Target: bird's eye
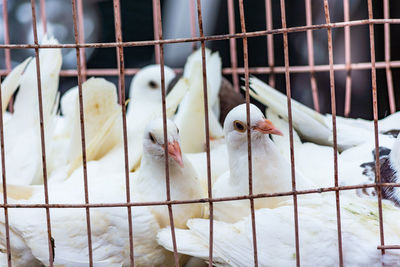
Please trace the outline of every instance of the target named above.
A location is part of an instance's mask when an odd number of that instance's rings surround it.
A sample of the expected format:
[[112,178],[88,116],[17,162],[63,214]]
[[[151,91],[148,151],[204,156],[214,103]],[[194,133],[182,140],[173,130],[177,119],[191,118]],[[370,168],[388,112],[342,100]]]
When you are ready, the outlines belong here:
[[151,80],[148,84],[150,88],[154,89],[158,88],[158,86],[156,82],[152,81]]
[[179,128],[177,128],[177,132],[179,135]]
[[246,126],[245,124],[240,121],[236,120],[233,123],[234,129],[239,132],[245,132],[247,127]]
[[156,139],[151,132],[150,134],[149,132],[149,138],[154,145],[156,143]]

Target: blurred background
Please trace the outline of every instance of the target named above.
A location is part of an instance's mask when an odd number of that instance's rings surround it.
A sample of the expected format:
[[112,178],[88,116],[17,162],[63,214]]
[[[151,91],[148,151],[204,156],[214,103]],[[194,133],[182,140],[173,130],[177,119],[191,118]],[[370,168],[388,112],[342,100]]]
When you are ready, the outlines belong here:
[[[85,42],[115,42],[113,0],[83,0]],[[121,0],[123,41],[154,40],[152,1]],[[190,0],[161,0],[164,39],[192,37],[192,33],[190,19]],[[74,43],[74,37],[71,0],[45,0],[48,32],[56,37],[60,43]],[[8,13],[10,42],[14,44],[33,43],[31,9],[30,0],[8,0]],[[351,117],[358,117],[372,119],[372,91],[370,70],[352,70],[351,74],[352,80]],[[229,33],[227,0],[210,1],[202,0],[204,33],[208,35]],[[351,27],[351,63],[370,62],[369,25]],[[245,10],[246,28],[248,32],[266,30],[266,11],[265,0],[245,1]],[[288,33],[290,66],[308,66],[307,32]],[[103,48],[101,49],[86,49],[87,68],[117,68],[116,48]],[[155,62],[154,47],[150,46],[124,48],[125,68],[141,67]],[[310,73],[291,73],[292,97],[313,108],[310,77]],[[268,66],[267,36],[248,38],[249,52],[249,67]],[[192,42],[182,44],[169,44],[165,46],[165,63],[171,67],[182,68],[193,47]],[[286,1],[287,27],[306,26],[306,12],[305,1]],[[327,29],[312,31],[315,65],[328,65]],[[331,112],[329,71],[315,73],[319,96],[318,101],[322,112]],[[377,69],[377,78],[379,117],[390,114],[385,69]],[[333,37],[334,64],[345,64],[344,28],[333,28]],[[346,71],[335,71],[336,98],[338,114],[344,116],[344,110],[346,79]],[[360,20],[368,18],[367,0],[350,0],[350,20]],[[206,42],[207,47],[219,51],[223,61],[223,67],[231,67],[229,40]],[[376,61],[385,61],[384,38],[384,24],[374,26],[375,32]],[[400,60],[399,42],[400,25],[390,25],[391,60]],[[343,0],[329,0],[331,22],[344,22]],[[275,66],[284,66],[283,39],[281,33],[273,36]],[[323,0],[312,0],[312,24],[325,24]],[[76,49],[63,49],[63,69],[76,69]],[[16,49],[11,51],[12,66],[34,53],[34,49]],[[281,13],[279,1],[272,1],[272,21],[274,29],[281,28]],[[400,73],[399,69],[393,68],[393,80],[397,110],[400,105],[399,93]],[[63,77],[60,81],[60,90],[64,92],[78,83],[76,77]],[[390,5],[390,18],[400,18],[400,1],[391,0]],[[374,18],[383,18],[383,1],[373,1]],[[275,87],[281,91],[286,92],[284,73],[275,75]],[[236,38],[238,66],[243,67],[242,40]],[[236,32],[240,32],[238,1],[234,0]],[[4,43],[4,16],[0,13],[0,42]],[[37,1],[38,25],[39,38],[43,33],[40,17],[39,1]],[[126,90],[128,90],[132,76],[126,76]],[[269,75],[256,75],[265,81],[269,81]],[[118,77],[106,77],[117,85]],[[0,59],[0,68],[5,69],[5,61]],[[4,58],[4,48],[0,53],[0,57]],[[196,16],[196,35],[198,35]],[[230,75],[224,77],[233,80]]]

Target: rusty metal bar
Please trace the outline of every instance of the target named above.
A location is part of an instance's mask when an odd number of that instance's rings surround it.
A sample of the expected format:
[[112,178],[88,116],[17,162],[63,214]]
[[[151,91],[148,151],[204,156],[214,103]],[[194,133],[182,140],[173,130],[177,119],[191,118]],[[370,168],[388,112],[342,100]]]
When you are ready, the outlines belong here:
[[385,250],[388,249],[400,249],[400,245],[387,245],[385,246],[377,246],[377,249]]
[[[78,0],[77,5],[78,25],[79,25],[78,29],[79,33],[78,38],[79,36],[79,43],[85,43],[84,26],[84,17],[83,4],[83,0]],[[81,48],[80,51],[81,65],[82,81],[86,81],[87,77],[86,57],[85,48]]]
[[[346,118],[350,115],[351,107],[351,88],[352,84],[351,71],[352,67],[351,62],[351,57],[350,36],[350,27],[347,25],[344,29],[345,51],[345,60],[346,72],[346,76],[345,103],[345,107],[344,114]],[[350,18],[349,12],[350,14],[349,0],[343,0],[344,12],[344,21],[347,22],[351,19]]]
[[[287,97],[288,115],[289,131],[290,151],[291,167],[292,189],[295,192],[296,190],[296,182],[295,163],[294,152],[293,129],[292,111],[291,100],[291,90],[290,79],[289,64],[289,60],[288,37],[286,32],[283,35],[284,60],[285,68],[285,73],[286,91]],[[298,209],[297,194],[295,193],[293,195],[294,221],[295,227],[295,235],[296,257],[296,266],[300,267],[300,255],[299,234],[298,213]],[[285,0],[280,0],[281,12],[281,18],[282,28],[287,28],[286,19]]]
[[[377,183],[378,206],[379,214],[379,220],[380,238],[381,246],[384,246],[384,239],[383,218],[382,203],[381,180],[380,168],[379,151],[379,140],[378,133],[379,135],[378,126],[378,114],[377,91],[376,79],[375,58],[375,53],[374,30],[374,25],[370,23],[369,27],[370,49],[371,62],[372,66],[371,72],[372,84],[373,111],[374,123],[375,145],[375,176]],[[368,0],[368,17],[371,18],[373,17],[372,1]],[[381,249],[382,255],[385,254],[385,249]]]
[[[210,148],[209,124],[208,105],[208,91],[207,84],[206,61],[205,43],[203,40],[201,43],[202,62],[203,84],[204,103],[205,119],[205,125],[206,147],[207,173],[207,179],[208,197],[212,199],[212,192],[211,185],[212,187],[211,176]],[[209,202],[210,215],[209,218],[209,225],[210,229],[209,234],[209,267],[213,267],[213,203]],[[201,5],[201,1],[197,0],[197,8],[198,20],[199,32],[200,36],[204,36],[203,27]]]
[[243,33],[227,34],[216,35],[200,37],[181,38],[160,40],[142,41],[134,41],[124,42],[121,44],[115,42],[99,43],[86,43],[64,44],[45,45],[33,44],[8,44],[10,45],[0,44],[0,48],[24,49],[27,48],[97,48],[114,48],[118,46],[128,47],[145,46],[165,44],[205,41],[209,41],[226,40],[232,38],[248,38],[266,36],[269,34],[278,34],[299,32],[303,32],[309,30],[314,30],[332,28],[342,28],[348,26],[359,26],[371,24],[383,24],[387,23],[394,24],[400,24],[400,19],[368,19],[364,20],[358,20],[346,22],[339,22],[327,24],[320,24],[316,25],[292,27],[286,28],[248,32]]
[[[128,146],[126,114],[125,95],[125,77],[124,54],[123,47],[119,46],[116,50],[117,56],[119,76],[119,103],[121,104],[123,133],[124,160],[125,172],[126,198],[126,202],[129,203],[131,202],[130,190],[129,173]],[[120,0],[114,0],[114,20],[115,28],[116,42],[122,43],[121,13],[120,4]],[[134,257],[133,231],[132,224],[132,209],[128,205],[127,209],[128,217],[129,239],[130,263],[131,267],[135,266]]]
[[[247,36],[242,39],[243,43],[243,51],[245,74],[245,84],[246,92],[245,96],[246,102],[246,107],[247,129],[247,141],[248,159],[249,191],[249,195],[253,195],[253,181],[252,158],[252,154],[250,124],[250,105],[249,82],[249,76],[248,67],[249,63],[248,56],[248,49]],[[252,235],[254,258],[254,266],[258,267],[257,235],[256,237],[256,223],[254,207],[254,199],[250,198],[251,219],[252,227]],[[245,18],[243,0],[239,0],[239,8],[241,29],[242,33],[246,32]]]
[[[212,185],[211,170],[210,147],[209,120],[209,116],[208,99],[207,74],[206,69],[206,52],[205,41],[201,41],[201,45],[202,65],[203,83],[204,105],[205,125],[206,149],[207,173],[207,178],[208,198],[212,198]],[[213,267],[213,204],[210,200],[209,205],[209,241],[209,267]],[[203,26],[203,22],[201,4],[201,0],[197,0],[197,12],[199,31],[200,36],[204,36]]]
[[[315,75],[314,62],[314,51],[313,38],[313,34],[311,30],[307,30],[307,43],[308,57],[308,61],[310,68],[310,79],[312,94],[313,99],[314,109],[319,112],[320,110],[319,102],[318,91]],[[305,1],[306,11],[306,25],[308,26],[312,25],[312,11],[311,0],[307,0]]]
[[[332,119],[333,137],[334,159],[334,180],[335,186],[338,186],[338,161],[337,157],[338,153],[337,144],[337,138],[336,115],[336,106],[335,83],[334,81],[333,58],[332,29],[328,28],[327,30],[328,40],[329,66],[330,64],[330,83],[331,107]],[[340,198],[339,191],[335,191],[336,201],[336,207],[337,223],[338,241],[339,263],[340,266],[343,267],[343,257],[342,238],[341,223],[340,202]],[[329,9],[328,0],[324,0],[324,9],[326,22],[330,24],[330,14]]]
[[[3,14],[4,32],[4,41],[5,45],[9,45],[10,43],[9,31],[8,14],[8,5],[7,0],[3,0],[3,11],[2,9]],[[11,70],[11,60],[10,49],[6,48],[4,52],[5,52],[5,63],[7,74],[12,71]],[[9,111],[12,112],[13,112],[13,97],[12,97],[9,102]],[[5,75],[7,75],[6,74],[2,74]]]
[[[2,101],[2,95],[1,80],[0,83],[0,146],[2,174],[2,181],[3,199],[3,203],[6,204],[8,203],[7,198],[7,191],[6,172],[5,155],[4,134],[3,114]],[[4,207],[4,222],[5,230],[6,244],[7,262],[9,267],[11,267],[11,256],[10,241],[9,228],[8,209]]]
[[[245,195],[233,197],[210,198],[206,198],[186,200],[155,201],[148,202],[114,203],[99,203],[77,204],[33,204],[35,203],[27,204],[0,204],[0,208],[89,208],[98,208],[125,207],[129,206],[133,207],[148,206],[158,206],[188,204],[214,202],[223,202],[228,201],[252,199],[267,198],[297,195],[314,194],[319,194],[327,192],[350,190],[368,188],[377,187],[378,183],[373,183],[369,184],[364,184],[348,186],[328,187],[314,189],[272,193],[266,193],[249,195]],[[400,187],[400,183],[380,183],[380,187]]]
[[[45,137],[45,131],[43,115],[42,91],[41,82],[40,67],[39,50],[38,48],[35,49],[36,63],[37,84],[38,88],[38,97],[39,119],[40,126],[41,148],[43,173],[44,191],[45,204],[49,203],[48,191],[47,170],[46,154]],[[49,260],[49,265],[52,267],[54,258],[53,251],[51,228],[50,212],[49,208],[46,208],[46,219],[48,238]],[[31,0],[32,21],[34,42],[36,44],[38,44],[38,39],[36,19],[36,11],[35,0]]]
[[[229,38],[230,54],[230,59],[232,72],[232,76],[233,86],[236,91],[239,92],[240,88],[239,80],[239,76],[237,70],[238,66],[237,57],[237,51],[236,40],[231,38],[230,40]],[[234,34],[236,33],[235,26],[235,18],[234,5],[233,0],[227,0],[228,13],[229,33],[230,34]]]
[[[152,0],[153,14],[153,28],[154,40],[156,41],[160,41],[158,33],[159,33],[158,15],[157,8],[157,1],[159,0]],[[160,46],[159,44],[155,44],[154,47],[155,51],[155,60],[156,64],[160,64]]]
[[[390,57],[391,59],[390,52],[391,54],[390,45],[390,25],[386,23],[385,25],[384,23],[384,35],[385,53],[386,73],[387,85],[389,101],[390,112],[393,113],[396,111],[396,106],[394,93],[393,84],[392,72],[390,68]],[[389,0],[385,0],[383,1],[384,7],[384,18],[387,19],[389,18]]]
[[[271,87],[275,87],[275,76],[274,69],[275,65],[274,54],[274,42],[273,35],[269,34],[268,36],[267,34],[267,39],[268,59],[268,64],[271,70],[269,77],[269,84]],[[272,30],[273,26],[272,13],[271,0],[265,0],[266,23],[267,29],[268,30]]]
[[[195,6],[195,0],[191,0],[189,1],[190,17],[191,33],[191,37],[195,37],[196,35],[196,23]],[[192,51],[195,51],[197,48],[197,44],[198,43],[194,42],[192,44]]]
[[[164,144],[168,143],[167,128],[166,103],[165,73],[164,70],[164,48],[163,44],[160,44],[160,53],[159,55],[161,76],[162,110],[163,128],[164,140]],[[175,266],[179,267],[179,258],[177,250],[176,237],[173,216],[172,206],[169,204],[167,204],[168,208],[170,223],[171,232],[174,252]],[[166,181],[166,195],[167,201],[171,201],[170,190],[170,184],[169,167],[167,146],[165,145],[164,148],[165,163]],[[155,7],[157,15],[158,32],[158,36],[159,40],[163,40],[162,24],[161,9],[160,4],[160,0],[156,0],[154,8]]]
[[45,0],[40,0],[40,14],[42,26],[43,28],[43,32],[46,33],[47,33],[47,18],[46,13]]
[[[78,81],[79,101],[80,121],[82,148],[83,170],[84,187],[85,195],[85,203],[88,204],[89,202],[88,184],[87,171],[86,145],[85,133],[84,120],[82,83],[83,80],[81,66],[81,60],[80,49],[76,47],[77,69],[78,73],[77,77]],[[88,243],[89,265],[92,267],[93,265],[92,238],[91,240],[91,229],[90,210],[88,206],[86,209],[86,217],[87,229]],[[72,0],[73,18],[74,24],[74,28],[75,42],[78,43],[79,39],[79,32],[77,22],[77,11],[76,0]]]

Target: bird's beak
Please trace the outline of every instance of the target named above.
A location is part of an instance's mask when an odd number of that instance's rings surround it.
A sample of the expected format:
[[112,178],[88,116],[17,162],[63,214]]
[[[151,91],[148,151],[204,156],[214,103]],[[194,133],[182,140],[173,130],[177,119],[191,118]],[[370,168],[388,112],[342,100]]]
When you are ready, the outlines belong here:
[[171,143],[168,143],[168,152],[169,156],[173,158],[182,168],[184,167],[183,163],[181,150],[178,142],[176,141],[175,141]]
[[273,134],[283,136],[283,133],[274,126],[270,120],[265,119],[258,122],[257,122],[256,126],[253,127],[253,129],[260,132],[264,134]]

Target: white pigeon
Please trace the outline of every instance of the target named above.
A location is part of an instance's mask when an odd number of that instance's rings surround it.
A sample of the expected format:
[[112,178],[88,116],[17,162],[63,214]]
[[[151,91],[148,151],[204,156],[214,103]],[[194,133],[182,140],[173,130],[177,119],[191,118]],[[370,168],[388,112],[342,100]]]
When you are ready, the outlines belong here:
[[[126,207],[90,209],[91,219],[93,254],[94,266],[125,266],[129,264],[129,240],[127,211]],[[130,174],[131,188],[131,194],[134,202],[141,201],[155,201],[166,200],[164,157],[164,145],[162,120],[158,119],[149,123],[144,133],[143,150],[143,160],[140,168],[137,172]],[[36,259],[48,266],[48,250],[45,209],[9,209],[12,261],[19,266],[32,266]],[[76,208],[72,209],[52,209],[50,213],[55,255],[54,265],[77,266],[88,264],[88,254],[85,210]],[[168,212],[165,206],[153,206],[151,207],[132,207],[133,235],[134,241],[135,261],[138,266],[162,266],[173,264],[173,255],[158,245],[156,241],[156,235],[160,228],[169,225]],[[168,120],[167,124],[169,165],[171,188],[171,199],[178,200],[184,200],[202,198],[202,193],[198,181],[190,164],[180,152],[178,131],[173,122]],[[126,201],[125,173],[111,172],[99,162],[93,161],[88,163],[88,177],[89,203],[122,203]],[[84,203],[84,188],[82,174],[82,168],[78,168],[69,179],[61,183],[49,184],[49,202],[63,204]],[[10,203],[44,203],[43,186],[9,186],[7,190]],[[202,217],[202,204],[173,205],[174,222],[176,227],[186,227],[186,221],[191,218]],[[0,230],[0,237],[1,248],[5,249],[5,240],[4,225]],[[4,223],[3,212],[0,223]]]
[[[332,127],[332,119],[331,114],[323,115],[292,99],[292,108],[293,126],[302,138],[318,144],[333,146]],[[374,139],[374,126],[373,121],[369,121],[358,119],[350,119],[337,116],[337,142],[339,151],[345,150],[351,147],[359,145]],[[250,80],[250,85],[251,89],[250,93],[252,97],[271,108],[275,113],[287,120],[287,96],[276,90],[253,76]],[[400,124],[400,113],[396,113],[385,119],[380,120],[379,125],[380,133],[386,133],[390,134],[393,130],[399,130],[395,127]]]
[[[121,107],[117,101],[117,93],[115,85],[102,78],[91,78],[82,84],[82,94],[85,136],[86,156],[86,161],[99,160],[121,142],[122,136],[121,113]],[[77,168],[83,164],[82,156],[81,126],[79,101],[77,91],[71,91],[74,93],[68,93],[68,97],[72,96],[76,97],[68,104],[72,106],[72,110],[64,116],[57,116],[57,124],[56,131],[52,139],[52,146],[48,157],[50,178],[55,181],[64,180]]]
[[[376,248],[380,244],[377,200],[341,197],[341,216],[343,255],[344,266],[377,266],[397,266],[400,261],[400,251],[395,249],[387,251],[383,257],[380,250]],[[335,198],[333,194],[324,194],[323,198],[314,195],[302,202],[298,209],[299,218],[300,262],[302,266],[339,266],[337,223],[336,217]],[[292,203],[288,201],[287,205],[272,209],[265,208],[255,211],[257,240],[258,262],[259,266],[296,266],[295,228]],[[213,227],[213,266],[250,266],[254,264],[251,218],[249,216],[234,224],[214,220]],[[209,246],[209,221],[204,219],[194,219],[188,221],[189,230],[177,229],[176,236],[178,252],[208,260]],[[400,244],[400,225],[398,221],[400,217],[400,210],[391,203],[383,201],[384,212],[383,221],[385,232],[385,244]],[[172,243],[169,233],[170,229],[166,228],[158,233],[158,242],[166,248],[172,251]]]
[[[292,190],[291,173],[290,162],[285,159],[273,142],[269,139],[268,134],[282,135],[282,134],[268,119],[267,121],[261,111],[255,106],[250,103],[250,123],[252,158],[252,170],[253,194],[266,193],[288,192]],[[224,123],[224,132],[228,151],[230,172],[226,173],[215,182],[213,189],[213,197],[230,197],[247,195],[249,194],[247,138],[246,105],[242,104],[231,110],[227,116]],[[214,219],[229,222],[234,222],[246,216],[250,213],[250,202],[247,200],[236,201],[220,202],[214,204]],[[258,199],[254,201],[256,209],[267,207],[271,208],[275,207],[287,197],[280,198],[270,198]],[[296,173],[296,179],[297,189],[309,189],[313,187],[311,182],[304,178],[298,173]]]
[[[15,89],[15,83],[20,75],[19,90],[14,103],[14,112],[6,124],[4,130],[5,138],[5,157],[7,176],[7,183],[25,185],[42,182],[42,166],[40,126],[39,121],[38,88],[36,69],[36,60],[26,60],[13,71],[11,79],[6,88],[8,92],[4,92],[4,96],[9,99]],[[39,54],[43,111],[43,118],[46,148],[46,152],[50,150],[52,136],[54,131],[54,119],[58,105],[58,92],[59,74],[62,62],[61,48],[53,48],[51,49],[40,49]],[[58,41],[52,37],[45,36],[41,44],[58,44]],[[21,72],[27,63],[27,65],[22,75]],[[3,111],[7,105],[3,102]]]
[[[175,116],[174,120],[181,132],[182,140],[182,148],[185,153],[196,153],[205,151],[206,138],[205,127],[204,93],[203,88],[203,77],[201,48],[189,56],[185,65],[183,77],[180,79],[188,79],[189,89],[179,106],[178,112]],[[206,48],[206,63],[207,85],[209,125],[210,135],[211,139],[217,139],[223,136],[222,127],[219,122],[219,101],[218,96],[221,84],[222,75],[221,70],[222,63],[218,52],[212,53]]]
[[[130,88],[130,99],[126,117],[127,121],[128,149],[129,170],[134,170],[138,168],[142,154],[142,137],[146,124],[151,120],[162,116],[161,78],[160,65],[150,65],[140,70],[133,78]],[[180,80],[169,93],[166,99],[166,107],[167,117],[173,116],[178,105],[184,96],[188,87],[186,80]],[[124,153],[123,140],[122,138],[120,144],[104,157],[104,162],[112,162],[112,168],[123,171],[125,167],[124,162]],[[168,85],[175,76],[173,70],[165,66],[165,87],[169,86]]]

